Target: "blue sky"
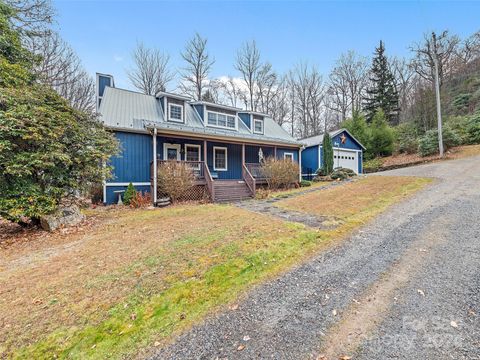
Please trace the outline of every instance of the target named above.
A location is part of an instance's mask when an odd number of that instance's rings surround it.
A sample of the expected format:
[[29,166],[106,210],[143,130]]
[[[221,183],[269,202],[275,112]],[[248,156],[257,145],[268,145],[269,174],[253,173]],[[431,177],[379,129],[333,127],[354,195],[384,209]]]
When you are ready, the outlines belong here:
[[271,62],[277,71],[284,72],[303,60],[316,65],[322,73],[327,74],[341,53],[353,49],[363,55],[370,55],[380,39],[385,41],[388,55],[409,56],[408,46],[421,39],[424,32],[447,29],[463,37],[467,36],[480,29],[480,2],[413,1],[405,2],[381,1],[371,2],[325,2],[249,1],[243,2],[197,1],[193,2],[127,1],[57,1],[53,2],[58,12],[58,30],[79,55],[88,71],[93,75],[97,71],[114,75],[117,87],[131,88],[125,70],[131,66],[130,54],[138,39],[148,46],[157,47],[171,55],[171,63],[175,69],[182,66],[179,53],[185,43],[197,31],[208,40],[209,52],[216,58],[211,77],[226,75],[238,76],[233,66],[236,52],[244,41],[255,39],[261,51],[263,59]]

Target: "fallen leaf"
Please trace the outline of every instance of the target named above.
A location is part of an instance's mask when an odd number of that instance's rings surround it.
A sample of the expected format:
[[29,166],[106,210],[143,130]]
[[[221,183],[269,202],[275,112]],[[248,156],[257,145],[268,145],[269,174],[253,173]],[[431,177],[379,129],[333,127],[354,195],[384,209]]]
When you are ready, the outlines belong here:
[[156,347],[160,346],[161,343],[159,341],[155,341],[154,346]]
[[337,315],[337,310],[333,309],[335,310],[332,310],[332,315],[335,316]]
[[96,347],[96,344],[95,344],[90,348],[93,349]]
[[132,320],[135,320],[137,316],[135,313],[133,313],[130,315],[130,319]]
[[245,345],[241,344],[243,345],[239,345],[237,348],[237,351],[241,351],[245,349]]
[[251,338],[247,335],[243,337],[243,341],[249,341],[250,339]]
[[458,328],[458,324],[454,321],[451,321],[450,324],[452,327],[457,328]]
[[343,356],[342,356],[338,359],[343,360],[349,360],[353,358],[350,356],[345,355]]
[[476,313],[471,309],[469,309],[468,313],[470,314],[468,315],[475,316],[476,316]]
[[424,297],[425,297],[425,295],[424,291],[423,291],[420,289],[418,289],[417,292]]
[[237,310],[239,306],[238,304],[233,304],[229,307],[230,309],[231,310]]

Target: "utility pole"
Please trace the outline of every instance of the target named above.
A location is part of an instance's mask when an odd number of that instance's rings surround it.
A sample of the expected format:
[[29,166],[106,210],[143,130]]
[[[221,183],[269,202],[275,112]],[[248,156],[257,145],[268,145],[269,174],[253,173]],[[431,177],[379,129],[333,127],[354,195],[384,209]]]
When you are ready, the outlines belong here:
[[437,49],[436,40],[436,36],[434,32],[432,32],[433,52],[432,56],[433,56],[434,65],[435,79],[436,102],[437,110],[438,132],[439,151],[441,159],[444,157],[443,136],[442,126],[441,107],[440,91],[438,67]]

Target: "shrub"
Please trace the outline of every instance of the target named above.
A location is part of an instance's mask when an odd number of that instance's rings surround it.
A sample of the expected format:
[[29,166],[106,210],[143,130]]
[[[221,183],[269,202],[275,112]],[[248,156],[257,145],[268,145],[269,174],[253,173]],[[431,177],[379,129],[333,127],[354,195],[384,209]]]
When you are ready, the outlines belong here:
[[[433,129],[426,132],[424,136],[420,138],[419,143],[419,152],[420,156],[429,156],[439,152],[438,143],[438,130]],[[461,140],[459,136],[448,126],[444,126],[443,129],[443,139],[444,151],[452,147],[460,144]]]
[[118,143],[112,133],[105,130],[102,124],[93,116],[78,111],[73,108],[51,88],[34,81],[33,61],[35,57],[22,46],[19,32],[12,26],[14,14],[4,3],[0,1],[0,216],[5,219],[22,223],[27,219],[37,222],[41,216],[55,211],[62,200],[74,200],[77,194],[88,191],[92,185],[100,182],[110,176],[111,167],[102,165],[117,151]]
[[404,123],[399,125],[395,129],[395,133],[396,140],[395,147],[395,151],[399,153],[403,153],[412,154],[418,152],[418,136],[419,138],[418,130],[413,122]]
[[131,197],[130,203],[130,207],[137,208],[143,208],[152,205],[152,202],[151,197],[149,193],[136,192],[132,199]]
[[382,167],[383,163],[381,159],[382,158],[375,158],[364,162],[363,167],[364,171],[367,172],[375,172],[379,170]]
[[129,205],[131,204],[131,200],[136,196],[137,192],[135,188],[131,182],[130,182],[124,194],[123,201],[123,202],[125,205]]
[[194,173],[191,167],[183,162],[171,161],[161,163],[158,167],[158,187],[159,191],[170,198],[172,202],[176,202],[186,194],[194,185]]
[[93,185],[89,192],[92,204],[101,204],[103,201],[103,186],[100,184],[97,184]]
[[324,136],[322,146],[323,171],[328,175],[329,174],[333,171],[334,161],[333,147],[332,140],[329,134],[325,132]]
[[347,179],[356,175],[354,171],[350,169],[339,167],[341,168],[336,168],[331,175],[331,179],[336,180],[343,180]]
[[267,180],[268,185],[270,189],[287,188],[298,182],[299,170],[299,165],[295,162],[290,160],[280,159],[276,159],[272,157],[266,159],[262,165],[262,170]]
[[469,139],[468,129],[468,125],[470,118],[466,116],[453,116],[455,117],[450,117],[446,118],[444,125],[454,131],[459,137],[459,144],[461,144],[468,143]]
[[469,118],[467,122],[466,127],[467,138],[465,139],[467,143],[472,144],[480,144],[480,112],[477,112],[477,113],[473,115]]
[[323,167],[318,169],[317,168],[316,175],[319,176],[327,176],[328,174]]
[[312,185],[312,182],[311,181],[303,180],[299,183],[300,187],[308,187]]

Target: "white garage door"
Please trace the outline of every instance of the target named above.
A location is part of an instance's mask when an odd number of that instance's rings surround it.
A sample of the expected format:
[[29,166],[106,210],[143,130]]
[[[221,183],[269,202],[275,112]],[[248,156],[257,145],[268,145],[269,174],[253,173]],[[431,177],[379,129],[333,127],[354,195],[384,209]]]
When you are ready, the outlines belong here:
[[358,152],[354,151],[351,151],[341,150],[337,148],[334,148],[334,168],[341,167],[351,169],[357,173],[358,173]]

